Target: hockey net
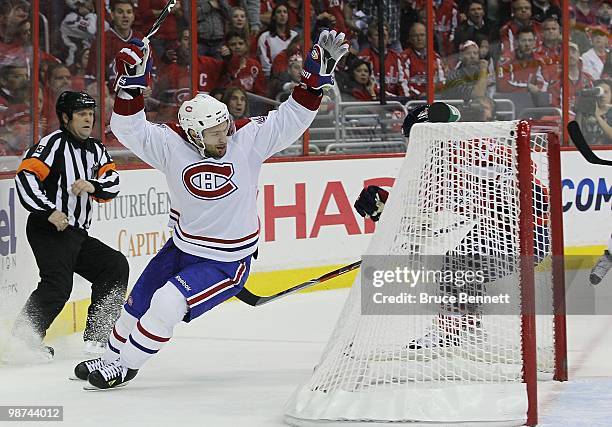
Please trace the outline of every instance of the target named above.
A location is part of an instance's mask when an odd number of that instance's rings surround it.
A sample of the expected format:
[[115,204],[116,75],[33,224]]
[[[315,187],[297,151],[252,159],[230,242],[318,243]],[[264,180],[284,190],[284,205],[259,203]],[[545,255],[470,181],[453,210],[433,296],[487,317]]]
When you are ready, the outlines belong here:
[[[322,425],[340,423],[396,422],[417,423],[510,425],[533,424],[536,417],[536,379],[563,379],[564,360],[564,318],[553,310],[553,304],[559,306],[562,275],[556,274],[553,245],[560,246],[554,231],[559,228],[551,192],[551,162],[558,163],[558,150],[549,150],[551,139],[547,134],[530,135],[529,124],[516,122],[420,124],[413,128],[407,153],[382,216],[363,261],[362,270],[352,287],[335,329],[311,378],[296,390],[286,405],[285,421],[293,425]],[[514,306],[501,313],[496,311],[498,306],[459,304],[420,304],[384,304],[376,303],[363,278],[373,269],[396,266],[398,257],[404,265],[423,270],[438,267],[456,270],[469,265],[484,272],[485,286],[474,286],[471,295],[508,293]],[[452,293],[447,285],[427,284],[430,294],[441,295]]]

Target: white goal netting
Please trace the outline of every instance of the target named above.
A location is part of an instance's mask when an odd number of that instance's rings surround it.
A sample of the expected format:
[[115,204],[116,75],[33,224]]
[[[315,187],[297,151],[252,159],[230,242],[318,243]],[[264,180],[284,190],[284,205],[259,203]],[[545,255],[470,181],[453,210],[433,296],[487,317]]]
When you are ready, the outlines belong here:
[[[321,425],[337,423],[396,422],[458,424],[519,425],[525,422],[529,403],[524,378],[525,355],[536,360],[539,378],[551,378],[554,367],[554,350],[552,304],[551,240],[547,138],[544,134],[527,136],[524,143],[530,148],[531,161],[526,170],[532,190],[531,212],[521,212],[517,148],[521,124],[517,122],[421,124],[413,128],[407,154],[363,262],[361,274],[356,280],[326,348],[310,379],[298,388],[286,405],[286,422],[295,425]],[[407,303],[405,297],[382,301],[386,286],[372,287],[373,271],[394,270],[399,264],[412,270],[452,272],[467,271],[481,275],[482,280],[460,286],[433,274],[433,281],[414,283],[403,295],[424,291],[435,299],[429,304]],[[531,282],[521,275],[519,262],[528,245],[533,249],[536,317],[537,357],[524,351],[525,331],[522,327],[521,304],[522,288]],[[533,222],[531,241],[521,243],[521,219]],[[450,296],[459,297],[460,293],[473,297],[477,302],[448,302]],[[507,303],[485,301],[491,295],[508,295]]]

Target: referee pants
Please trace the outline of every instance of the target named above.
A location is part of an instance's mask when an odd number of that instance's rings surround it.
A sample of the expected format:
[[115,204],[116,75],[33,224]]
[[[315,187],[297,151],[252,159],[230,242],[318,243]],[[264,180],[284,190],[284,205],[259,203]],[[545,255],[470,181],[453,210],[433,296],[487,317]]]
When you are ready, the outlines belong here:
[[[34,254],[40,272],[40,281],[36,289],[31,294],[16,321],[13,333],[26,339],[30,338],[40,342],[44,337],[48,328],[61,311],[69,298],[73,287],[73,274],[77,273],[91,283],[91,303],[89,307],[84,336],[85,341],[106,342],[114,324],[119,315],[126,294],[129,272],[129,265],[124,255],[92,237],[84,230],[69,226],[63,231],[57,231],[54,225],[34,213],[29,215],[26,228],[27,238]],[[35,335],[25,332],[32,329]]]

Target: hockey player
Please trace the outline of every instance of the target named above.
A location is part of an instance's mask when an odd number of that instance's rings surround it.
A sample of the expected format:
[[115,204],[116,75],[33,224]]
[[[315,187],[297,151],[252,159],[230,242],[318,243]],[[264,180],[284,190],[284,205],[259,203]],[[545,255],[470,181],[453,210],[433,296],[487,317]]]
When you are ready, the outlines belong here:
[[600,283],[608,272],[612,267],[612,235],[608,243],[608,248],[604,252],[604,254],[600,257],[595,265],[591,270],[589,278],[592,285],[596,285]]
[[257,248],[259,229],[256,202],[258,176],[264,160],[289,146],[307,130],[315,116],[322,97],[322,89],[334,85],[332,73],[337,63],[348,50],[343,33],[324,31],[310,52],[304,66],[301,84],[294,89],[290,98],[267,116],[234,122],[225,105],[208,95],[200,94],[182,104],[178,114],[178,123],[154,124],[146,121],[141,90],[146,87],[147,71],[150,67],[146,47],[137,39],[116,56],[119,88],[111,121],[112,130],[123,144],[166,176],[172,201],[171,218],[174,224],[173,236],[147,266],[131,291],[120,317],[116,323],[104,357],[83,362],[75,367],[75,376],[88,380],[91,388],[104,389],[117,387],[134,378],[141,366],[171,339],[174,326],[182,321],[189,322],[240,292],[248,276],[251,259]]
[[[498,241],[507,241],[510,246],[512,237],[503,220],[508,214],[503,203],[496,203],[497,208],[491,212],[491,216],[478,216],[478,223],[456,247],[446,253],[443,258],[443,269],[451,271],[481,271],[484,279],[484,283],[467,285],[462,287],[441,283],[440,290],[441,295],[455,296],[460,291],[473,296],[486,294],[486,285],[512,273],[517,254],[507,253],[502,249],[507,245],[498,244],[499,247],[491,248],[481,244],[484,232]],[[461,345],[464,336],[474,340],[483,339],[480,304],[447,304],[441,305],[439,314],[434,318],[434,325],[422,337],[412,340],[408,345],[409,350],[429,349]],[[548,189],[536,179],[533,186],[534,196],[534,219],[536,224],[534,236],[534,257],[537,264],[546,255],[549,242],[547,223],[548,201]],[[412,126],[417,123],[428,122],[452,122],[460,119],[460,113],[456,108],[441,102],[419,107],[410,112],[404,121],[403,132],[405,137],[409,137]],[[360,194],[354,205],[360,215],[378,222],[388,198],[389,192],[377,186],[367,186]],[[471,180],[483,180],[483,185],[489,187],[503,180],[503,166],[495,163],[487,164],[488,159],[483,158],[474,170],[487,171],[482,176],[472,175]],[[482,146],[498,156],[504,156],[504,147],[491,145],[481,140]],[[459,177],[455,189],[460,199],[464,189]],[[496,177],[492,181],[489,176]]]

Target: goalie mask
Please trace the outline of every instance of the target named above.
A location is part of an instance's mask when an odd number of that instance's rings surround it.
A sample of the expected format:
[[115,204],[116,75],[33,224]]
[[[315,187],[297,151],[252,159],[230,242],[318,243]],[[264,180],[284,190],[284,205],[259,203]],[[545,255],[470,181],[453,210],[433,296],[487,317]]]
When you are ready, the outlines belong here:
[[178,113],[178,118],[179,126],[187,133],[188,142],[193,145],[204,158],[209,157],[221,157],[225,154],[227,142],[227,137],[232,135],[235,130],[234,121],[229,113],[226,105],[215,98],[205,94],[198,94],[193,99],[183,102]]

